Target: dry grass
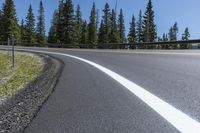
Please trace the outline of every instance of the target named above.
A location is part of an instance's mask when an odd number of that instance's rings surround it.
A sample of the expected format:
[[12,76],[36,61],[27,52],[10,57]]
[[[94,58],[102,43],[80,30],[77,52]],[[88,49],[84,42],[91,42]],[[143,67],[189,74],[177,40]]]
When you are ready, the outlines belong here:
[[36,78],[42,70],[43,66],[42,59],[39,57],[35,55],[26,53],[19,53],[17,52],[15,56],[15,67],[13,70],[12,66],[11,61],[11,54],[10,52],[0,51],[0,95],[4,97],[6,96],[10,96],[14,94],[20,89],[22,88],[28,83]]

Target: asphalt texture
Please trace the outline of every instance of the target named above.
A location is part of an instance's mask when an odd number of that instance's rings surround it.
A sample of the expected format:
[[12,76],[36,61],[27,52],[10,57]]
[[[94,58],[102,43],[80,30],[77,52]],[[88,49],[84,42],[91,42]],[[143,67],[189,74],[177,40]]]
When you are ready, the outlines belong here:
[[[26,129],[24,133],[107,133],[150,133],[148,132],[160,133],[179,132],[175,128],[158,114],[125,88],[115,81],[97,69],[81,61],[67,57],[55,55],[54,56],[64,60],[65,66],[63,72],[55,90],[41,109],[35,118]],[[59,52],[73,55],[87,59],[108,68],[132,81],[185,113],[194,119],[200,121],[200,59],[199,51],[163,51],[159,52],[155,51],[151,53],[144,51],[138,53],[133,51],[129,52],[120,51],[120,52],[105,51],[69,50],[47,49],[37,49],[39,50]],[[196,53],[192,55],[186,54],[189,53]]]

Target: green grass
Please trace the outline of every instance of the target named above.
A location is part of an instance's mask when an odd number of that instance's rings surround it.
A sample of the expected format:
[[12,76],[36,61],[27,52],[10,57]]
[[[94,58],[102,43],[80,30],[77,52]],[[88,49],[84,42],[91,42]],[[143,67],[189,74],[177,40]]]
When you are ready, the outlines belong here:
[[19,53],[17,52],[15,56],[15,67],[13,70],[11,61],[11,54],[10,52],[0,51],[0,96],[5,96],[3,97],[11,96],[17,92],[18,90],[22,88],[26,85],[31,81],[32,81],[39,75],[43,68],[43,66],[42,59],[39,57],[35,55],[26,53]]

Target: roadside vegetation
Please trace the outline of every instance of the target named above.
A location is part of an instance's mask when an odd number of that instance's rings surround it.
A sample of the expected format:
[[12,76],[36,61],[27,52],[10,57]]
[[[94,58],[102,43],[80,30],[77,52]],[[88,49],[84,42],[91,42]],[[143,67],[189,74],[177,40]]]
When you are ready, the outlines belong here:
[[41,58],[35,55],[27,53],[19,53],[17,52],[15,56],[15,66],[13,69],[12,66],[11,53],[9,52],[4,51],[0,51],[0,97],[6,97],[11,96],[26,85],[31,81],[33,80],[39,75],[43,68],[43,63]]

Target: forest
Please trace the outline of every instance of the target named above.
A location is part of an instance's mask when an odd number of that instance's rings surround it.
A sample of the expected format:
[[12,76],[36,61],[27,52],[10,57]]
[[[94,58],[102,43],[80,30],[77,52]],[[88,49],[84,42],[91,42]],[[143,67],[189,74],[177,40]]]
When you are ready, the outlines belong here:
[[[89,21],[83,19],[80,5],[74,5],[72,0],[60,0],[59,5],[53,14],[51,22],[51,26],[49,30],[46,35],[45,26],[45,17],[44,13],[45,11],[42,0],[40,2],[38,11],[39,15],[35,16],[33,12],[32,6],[30,5],[24,20],[23,18],[20,23],[16,14],[15,4],[13,0],[5,0],[4,4],[0,10],[0,42],[6,42],[10,38],[14,37],[16,41],[20,44],[28,45],[29,44],[49,44],[58,44],[56,45],[62,44],[62,46],[72,45],[76,46],[80,43],[82,47],[85,44],[90,44],[90,48],[101,48],[101,45],[112,44],[136,43],[151,42],[158,42],[177,41],[178,39],[177,37],[179,29],[178,28],[178,24],[176,21],[169,29],[169,33],[164,33],[162,37],[157,36],[157,27],[154,20],[154,13],[152,0],[148,0],[146,7],[146,10],[143,14],[140,9],[138,16],[132,15],[129,28],[126,36],[126,33],[123,9],[121,9],[118,15],[116,9],[112,9],[108,3],[105,3],[104,9],[102,9],[103,15],[99,17],[99,13],[95,3],[91,6]],[[181,39],[184,40],[189,40],[190,36],[189,29],[190,28],[186,27]],[[124,46],[117,46],[114,48],[124,48]]]

